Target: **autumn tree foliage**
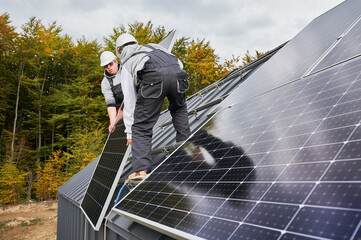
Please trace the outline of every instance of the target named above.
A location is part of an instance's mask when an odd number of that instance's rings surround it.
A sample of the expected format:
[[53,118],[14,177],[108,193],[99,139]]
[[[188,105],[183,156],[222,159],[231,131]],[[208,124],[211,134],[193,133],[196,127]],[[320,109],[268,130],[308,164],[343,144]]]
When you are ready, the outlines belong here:
[[[126,26],[121,25],[114,27],[111,35],[104,37],[104,45],[84,38],[75,40],[62,32],[62,28],[55,22],[46,26],[35,16],[19,28],[12,26],[9,14],[5,13],[0,16],[0,204],[12,204],[25,199],[47,200],[56,198],[57,188],[98,156],[101,152],[107,133],[108,120],[105,102],[100,87],[104,69],[99,66],[99,57],[102,51],[109,50],[114,52],[116,39],[121,33],[133,34],[140,44],[158,43],[173,31],[160,26],[154,26],[150,21],[146,23],[135,22]],[[189,96],[223,77],[235,68],[260,56],[251,56],[248,52],[244,58],[236,57],[221,64],[209,41],[179,37],[171,51],[184,63],[184,69],[189,73],[190,87],[187,93]]]
[[18,202],[18,201],[22,199],[22,195],[23,189],[25,186],[25,177],[27,173],[18,169],[13,163],[9,162],[6,162],[0,169],[0,203],[3,204],[14,204]]
[[39,164],[36,170],[37,180],[34,186],[36,192],[36,196],[40,201],[52,199],[55,199],[57,194],[57,188],[66,182],[72,175],[63,170],[65,169],[67,164],[67,158],[61,150],[57,150],[59,151],[54,152],[52,157],[46,160],[44,164]]

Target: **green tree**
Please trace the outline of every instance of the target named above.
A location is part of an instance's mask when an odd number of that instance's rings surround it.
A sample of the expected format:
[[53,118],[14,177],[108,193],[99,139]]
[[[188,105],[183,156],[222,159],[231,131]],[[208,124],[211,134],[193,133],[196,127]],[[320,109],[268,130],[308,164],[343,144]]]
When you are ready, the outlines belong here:
[[18,35],[15,31],[14,27],[10,25],[9,16],[7,13],[0,15],[0,83],[0,163],[5,164],[4,160],[11,157],[9,153],[6,157],[6,149],[8,141],[6,141],[8,135],[4,136],[5,132],[9,133],[10,128],[13,116],[12,107],[13,109],[16,90],[16,64],[15,53],[17,46],[17,39]]
[[46,105],[45,97],[44,95],[49,93],[49,90],[52,85],[52,71],[54,68],[54,59],[56,55],[61,47],[60,42],[61,37],[59,35],[61,28],[57,26],[55,22],[53,23],[47,28],[38,20],[32,18],[29,23],[25,26],[23,28],[25,34],[25,38],[31,43],[32,47],[29,51],[29,55],[34,56],[27,61],[30,66],[31,71],[27,72],[27,77],[31,83],[28,88],[30,96],[33,100],[32,108],[27,108],[27,114],[34,116],[23,123],[31,126],[30,131],[27,131],[31,137],[36,138],[36,156],[38,163],[41,157],[44,157],[42,153],[42,148],[44,144],[44,131],[46,131],[44,125],[46,117],[43,115],[48,114],[49,110]]

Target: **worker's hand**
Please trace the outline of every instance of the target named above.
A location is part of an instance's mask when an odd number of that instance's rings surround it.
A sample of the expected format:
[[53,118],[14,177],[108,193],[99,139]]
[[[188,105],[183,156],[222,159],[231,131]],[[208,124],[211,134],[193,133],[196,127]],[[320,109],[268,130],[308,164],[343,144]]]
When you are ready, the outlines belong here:
[[127,143],[126,146],[128,146],[132,144],[132,139],[127,139]]
[[115,125],[112,123],[110,123],[108,129],[108,130],[110,134],[114,132],[115,128]]

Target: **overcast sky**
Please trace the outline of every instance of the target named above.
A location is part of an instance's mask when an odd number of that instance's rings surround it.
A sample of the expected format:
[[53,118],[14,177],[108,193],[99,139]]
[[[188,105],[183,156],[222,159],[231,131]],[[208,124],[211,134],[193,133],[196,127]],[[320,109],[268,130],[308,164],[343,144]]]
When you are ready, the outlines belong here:
[[42,21],[46,26],[55,20],[63,29],[62,34],[67,34],[75,40],[80,39],[83,35],[88,40],[96,40],[103,45],[103,38],[112,34],[112,29],[121,25],[126,26],[137,21],[146,23],[150,21],[156,26],[164,26],[167,32],[173,29],[179,30],[179,36],[194,39],[204,39],[210,42],[212,48],[214,48],[221,61],[232,58],[232,54],[236,56],[243,56],[248,49],[253,55],[255,50],[263,52],[273,49],[293,37],[314,19],[344,1],[342,0],[184,0],[180,1],[172,0],[80,0],[0,0],[0,14],[7,12],[10,16],[11,24],[21,30],[21,26],[34,16]]

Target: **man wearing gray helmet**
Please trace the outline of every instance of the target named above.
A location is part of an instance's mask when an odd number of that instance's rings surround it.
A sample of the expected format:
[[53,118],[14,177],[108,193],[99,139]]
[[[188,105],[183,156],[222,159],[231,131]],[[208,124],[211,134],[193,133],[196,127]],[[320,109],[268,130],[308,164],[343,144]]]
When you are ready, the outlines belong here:
[[[133,117],[136,98],[136,94],[134,84],[131,76],[127,70],[121,67],[117,60],[115,55],[109,51],[104,51],[100,57],[101,64],[100,65],[104,67],[104,77],[101,83],[101,87],[107,106],[107,110],[109,117],[110,123],[108,129],[110,134],[114,131],[114,127],[119,120],[123,118],[124,123],[128,141],[127,144],[131,144],[131,126],[133,122]],[[124,101],[123,107],[121,106]]]
[[183,65],[180,60],[160,45],[156,44],[148,44],[144,46],[138,45],[136,40],[131,34],[121,34],[116,41],[116,53],[122,65],[131,75],[138,90],[137,95],[137,99],[134,112],[134,121],[132,127],[132,167],[134,172],[129,177],[126,183],[133,180],[140,180],[145,178],[152,167],[151,156],[150,156],[152,144],[152,129],[158,119],[164,99],[167,97],[170,103],[169,110],[171,114],[174,127],[176,131],[176,142],[185,141],[190,136],[190,130],[188,120],[188,116],[185,93],[189,86],[187,73],[183,70]]

